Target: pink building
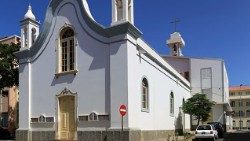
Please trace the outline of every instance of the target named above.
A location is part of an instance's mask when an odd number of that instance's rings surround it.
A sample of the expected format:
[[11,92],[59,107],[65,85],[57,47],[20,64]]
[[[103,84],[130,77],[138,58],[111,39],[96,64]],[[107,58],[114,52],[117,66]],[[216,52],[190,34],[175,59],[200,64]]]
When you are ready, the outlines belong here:
[[[18,108],[19,94],[18,87],[14,86],[10,88],[7,88],[7,87],[1,90],[0,91],[0,127],[2,127],[9,130],[12,134],[14,132],[17,127],[18,129]],[[14,44],[20,44],[20,37],[15,35],[11,36],[5,37],[4,38],[0,38],[0,44],[9,44],[7,45]]]

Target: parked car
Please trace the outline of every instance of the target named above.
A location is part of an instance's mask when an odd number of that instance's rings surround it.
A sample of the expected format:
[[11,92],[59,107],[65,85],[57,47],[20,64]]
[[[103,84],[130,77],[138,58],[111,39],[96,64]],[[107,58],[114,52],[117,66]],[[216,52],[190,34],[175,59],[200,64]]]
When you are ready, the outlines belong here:
[[218,133],[214,126],[209,124],[204,124],[206,125],[200,125],[196,128],[195,135],[195,140],[209,139],[215,141],[217,138],[218,140]]
[[214,126],[218,133],[218,137],[221,138],[223,138],[224,134],[224,130],[223,125],[219,122],[209,122],[206,124],[210,124]]

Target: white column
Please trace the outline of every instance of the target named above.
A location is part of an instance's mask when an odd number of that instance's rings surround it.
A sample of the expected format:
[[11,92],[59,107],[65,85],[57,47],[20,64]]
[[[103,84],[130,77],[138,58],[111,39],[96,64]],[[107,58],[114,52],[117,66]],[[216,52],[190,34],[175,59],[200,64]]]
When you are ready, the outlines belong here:
[[116,22],[117,22],[117,9],[116,0],[112,0],[112,24]]
[[21,64],[19,67],[20,70],[22,70],[22,74],[21,72],[19,76],[19,81],[23,83],[20,83],[19,86],[20,93],[19,97],[20,101],[19,102],[19,129],[17,130],[29,130],[30,128],[30,99],[31,91],[30,87],[31,83],[30,80],[31,82],[31,67],[30,63],[28,64]]
[[122,8],[123,12],[123,20],[125,21],[129,21],[128,16],[128,0],[123,0],[123,10]]

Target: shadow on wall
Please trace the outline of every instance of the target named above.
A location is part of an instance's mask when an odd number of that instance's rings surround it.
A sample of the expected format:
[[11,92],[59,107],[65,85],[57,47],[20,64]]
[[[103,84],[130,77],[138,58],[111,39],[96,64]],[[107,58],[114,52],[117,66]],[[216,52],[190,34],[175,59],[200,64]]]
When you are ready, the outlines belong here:
[[76,76],[77,75],[71,74],[67,74],[69,75],[65,75],[62,77],[57,77],[55,76],[51,84],[51,86],[55,86],[57,84],[67,83],[68,84],[72,83],[74,79]]
[[183,116],[181,111],[181,107],[178,114],[178,116],[175,121],[175,134],[178,135],[183,135],[183,121],[182,120]]

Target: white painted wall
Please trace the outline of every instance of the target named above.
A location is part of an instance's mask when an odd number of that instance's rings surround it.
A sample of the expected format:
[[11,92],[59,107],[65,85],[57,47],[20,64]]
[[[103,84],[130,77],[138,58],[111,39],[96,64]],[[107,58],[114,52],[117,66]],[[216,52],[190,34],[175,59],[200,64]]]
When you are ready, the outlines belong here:
[[[29,119],[33,117],[39,117],[42,113],[46,116],[51,116],[56,117],[56,109],[57,102],[56,95],[58,94],[66,87],[74,92],[77,92],[78,96],[78,115],[83,115],[90,114],[93,110],[99,114],[110,114],[110,109],[109,82],[109,49],[107,44],[104,44],[92,38],[83,30],[82,26],[86,26],[84,22],[77,20],[77,15],[74,6],[71,4],[66,4],[56,11],[57,15],[54,18],[51,31],[42,48],[44,49],[38,58],[29,65],[34,69],[29,69],[27,64],[20,65],[20,119],[20,128],[25,129],[29,128]],[[76,34],[77,45],[76,48],[77,67],[78,73],[75,75],[68,75],[55,77],[57,62],[57,49],[60,30],[66,23],[74,26]],[[30,92],[30,106],[29,103],[29,90]],[[29,77],[31,82],[29,84]],[[29,76],[30,71],[30,77]]]
[[[50,32],[39,52],[35,55],[36,59],[29,64],[20,64],[20,129],[30,129],[30,118],[37,118],[41,115],[56,117],[57,109],[57,101],[56,96],[66,87],[73,92],[77,92],[77,116],[82,115],[87,115],[94,111],[100,114],[109,114],[111,118],[110,127],[112,129],[120,128],[121,124],[121,118],[118,110],[120,105],[124,104],[128,106],[128,114],[124,120],[124,127],[145,130],[173,130],[175,121],[182,103],[182,98],[186,99],[190,97],[189,83],[142,40],[135,41],[130,35],[120,35],[111,39],[107,39],[94,32],[88,27],[83,19],[78,17],[81,13],[78,6],[75,1],[65,1],[56,9]],[[58,41],[60,31],[65,24],[72,25],[76,33],[76,67],[79,72],[75,75],[71,74],[55,77],[57,62]],[[149,84],[150,106],[149,113],[141,112],[141,81],[144,76],[148,79]],[[141,46],[154,58],[163,66],[175,75],[175,77],[146,56],[142,55],[140,60],[136,46],[137,43]],[[175,96],[175,112],[174,116],[170,116],[170,92],[173,91]],[[186,130],[191,126],[186,122]],[[186,114],[186,121],[189,121],[189,116]],[[112,40],[112,43],[107,43]]]
[[[171,130],[175,129],[174,124],[179,112],[179,109],[182,105],[182,98],[186,99],[190,97],[190,93],[187,87],[182,84],[175,78],[165,70],[153,61],[143,54],[138,55],[140,54],[134,45],[135,44],[129,43],[128,48],[128,84],[129,122],[129,128],[135,129],[150,130]],[[142,112],[141,107],[141,86],[143,77],[147,78],[149,87],[149,112]],[[175,111],[174,116],[170,116],[170,94],[172,90],[174,92],[175,102]],[[142,41],[138,41],[139,46],[143,47],[150,55],[156,53],[149,46]],[[190,124],[188,124],[190,120],[188,115],[186,115],[186,129],[190,129]],[[177,71],[174,70],[173,73],[178,74]]]
[[199,93],[201,93],[201,69],[206,68],[212,68],[212,96],[208,96],[211,97],[213,98],[211,99],[209,99],[215,102],[223,102],[223,86],[224,88],[223,81],[223,71],[222,62],[221,60],[209,59],[200,59],[192,58],[190,59],[191,69],[191,80],[192,94]]

